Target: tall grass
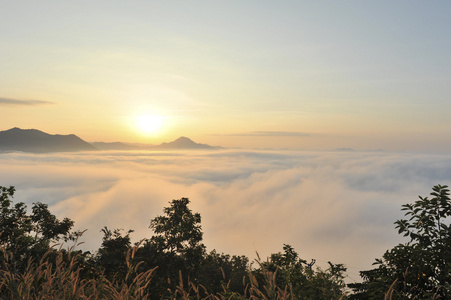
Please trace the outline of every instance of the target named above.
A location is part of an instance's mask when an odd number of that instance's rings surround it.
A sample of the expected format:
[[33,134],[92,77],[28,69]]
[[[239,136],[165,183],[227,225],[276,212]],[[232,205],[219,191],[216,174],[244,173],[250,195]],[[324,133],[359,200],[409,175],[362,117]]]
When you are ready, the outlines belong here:
[[[71,249],[67,251],[55,250],[50,250],[38,261],[29,259],[25,270],[19,270],[14,253],[8,252],[0,245],[0,299],[40,299],[44,300],[69,299],[149,299],[160,298],[160,295],[152,295],[152,291],[148,287],[157,268],[142,272],[138,271],[142,262],[133,263],[137,245],[127,252],[127,274],[124,280],[108,280],[103,274],[95,271],[91,273],[96,275],[89,279],[84,275],[89,267],[84,264],[84,257]],[[232,292],[229,288],[229,283],[223,284],[221,292],[213,294],[208,292],[206,288],[189,280],[185,286],[181,271],[179,273],[179,284],[174,290],[168,291],[169,299],[241,300],[248,299],[283,300],[291,300],[295,299],[290,286],[279,288],[276,283],[277,272],[271,272],[265,268],[264,264],[259,263],[260,267],[258,271],[263,280],[259,282],[256,276],[251,272],[243,279],[246,284],[242,294]]]
[[87,270],[79,263],[83,261],[80,253],[76,253],[72,251],[61,251],[49,250],[38,262],[30,258],[24,271],[19,269],[13,252],[8,252],[2,247],[0,247],[0,258],[1,262],[0,269],[0,299],[7,299],[127,299],[148,299],[149,295],[145,291],[155,268],[144,272],[138,273],[136,271],[140,264],[131,264],[129,259],[133,257],[136,247],[128,252],[127,259],[128,273],[125,281],[121,282],[111,281],[107,280],[102,274],[91,279],[85,279],[80,274]]

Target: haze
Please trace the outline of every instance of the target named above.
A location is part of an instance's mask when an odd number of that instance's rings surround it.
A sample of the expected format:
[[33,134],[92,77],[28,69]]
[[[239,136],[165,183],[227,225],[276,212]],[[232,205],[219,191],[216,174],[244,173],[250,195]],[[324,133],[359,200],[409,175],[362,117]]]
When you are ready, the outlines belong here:
[[[450,108],[450,59],[451,38],[449,34],[451,5],[448,1],[400,1],[320,1],[210,1],[206,2],[140,1],[114,2],[108,1],[46,2],[24,1],[2,1],[0,34],[2,41],[0,52],[0,105],[3,115],[0,124],[3,130],[15,126],[62,134],[75,133],[88,141],[163,142],[184,135],[206,143],[231,147],[279,147],[317,149],[332,149],[340,147],[370,149],[447,151],[450,147],[449,131],[451,122],[447,115]],[[147,135],[136,129],[135,121],[142,113],[165,116],[166,123],[157,134]]]
[[0,186],[16,185],[18,201],[48,203],[57,216],[73,218],[78,229],[88,229],[85,237],[86,247],[97,248],[102,227],[134,229],[135,240],[149,236],[148,221],[160,213],[170,200],[188,196],[192,201],[192,208],[202,214],[205,242],[209,250],[252,256],[258,250],[263,256],[282,249],[283,243],[292,244],[304,259],[317,258],[319,262],[346,263],[350,277],[358,281],[357,271],[369,268],[374,259],[399,242],[393,222],[402,216],[401,205],[416,200],[417,195],[427,195],[434,184],[451,184],[451,117],[451,55],[451,2],[447,1],[159,1],[0,1],[0,131],[14,127],[38,129],[53,134],[74,134],[89,142],[121,142],[159,144],[185,135],[197,142],[228,148],[209,152],[112,152],[49,154],[0,153]]
[[149,220],[162,213],[169,200],[190,197],[192,209],[201,213],[205,244],[209,250],[255,257],[256,250],[264,258],[270,254],[281,250],[284,243],[293,245],[303,259],[317,259],[319,265],[324,266],[329,261],[346,264],[351,281],[359,280],[358,271],[370,268],[375,258],[380,257],[386,250],[403,241],[394,228],[394,221],[402,217],[401,205],[415,201],[418,195],[427,196],[433,184],[451,182],[451,156],[445,155],[359,152],[252,151],[246,150],[219,150],[215,151],[161,152],[106,152],[63,154],[37,154],[13,153],[0,155],[0,181],[5,185],[15,185],[17,189],[15,201],[33,202],[42,201],[49,204],[51,211],[62,217],[69,217],[75,221],[77,230],[89,229],[82,238],[84,249],[95,250],[99,247],[102,235],[100,231],[104,226],[135,230],[132,236],[134,241],[153,235],[149,227]]

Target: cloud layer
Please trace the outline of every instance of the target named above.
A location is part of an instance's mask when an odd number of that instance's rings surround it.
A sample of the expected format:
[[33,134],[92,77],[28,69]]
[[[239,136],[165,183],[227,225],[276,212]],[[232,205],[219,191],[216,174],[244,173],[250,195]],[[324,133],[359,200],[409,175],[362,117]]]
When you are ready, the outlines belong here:
[[25,106],[31,106],[49,104],[53,104],[53,102],[38,100],[21,100],[6,98],[1,98],[0,96],[0,106],[5,105]]
[[252,132],[241,133],[231,134],[226,135],[229,136],[241,136],[262,137],[272,137],[276,136],[285,137],[297,137],[310,136],[310,134],[301,132],[283,131],[254,131]]
[[281,250],[284,243],[292,245],[304,259],[316,258],[320,265],[329,261],[347,264],[351,279],[358,279],[358,270],[369,269],[374,259],[403,239],[395,233],[393,222],[403,216],[400,210],[402,204],[415,201],[418,195],[428,195],[433,185],[451,182],[451,156],[396,153],[344,152],[328,152],[222,150],[210,152],[112,152],[40,155],[17,153],[0,154],[0,185],[14,185],[17,189],[15,200],[30,203],[39,201],[48,203],[52,211],[60,217],[69,217],[75,221],[77,229],[88,229],[83,239],[86,249],[94,250],[101,244],[101,227],[134,229],[133,237],[135,241],[153,234],[148,227],[150,219],[161,214],[169,200],[190,197],[192,209],[201,213],[203,220],[204,241],[208,249],[233,254],[244,254],[253,258],[257,250],[262,257]]

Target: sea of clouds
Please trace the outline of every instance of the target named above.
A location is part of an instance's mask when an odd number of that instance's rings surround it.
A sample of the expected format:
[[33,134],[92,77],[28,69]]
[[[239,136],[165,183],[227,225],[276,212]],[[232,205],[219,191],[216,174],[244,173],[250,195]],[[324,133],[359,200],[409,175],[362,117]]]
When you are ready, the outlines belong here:
[[52,154],[0,153],[0,186],[14,185],[17,190],[14,200],[29,204],[40,201],[48,204],[51,211],[61,218],[68,217],[75,221],[75,229],[87,230],[82,239],[84,250],[96,250],[101,243],[103,226],[135,230],[132,236],[135,241],[152,236],[152,231],[148,228],[150,219],[162,214],[169,200],[190,197],[192,210],[201,213],[205,244],[208,250],[255,257],[256,250],[264,259],[271,253],[282,251],[283,244],[291,244],[302,258],[308,260],[315,258],[320,266],[326,266],[328,261],[345,264],[348,268],[349,280],[359,280],[357,271],[371,268],[371,264],[388,249],[405,240],[394,229],[394,221],[402,217],[401,205],[415,201],[418,195],[427,196],[434,184],[451,184],[451,155],[374,152],[326,152],[237,150],[173,152],[96,152]]

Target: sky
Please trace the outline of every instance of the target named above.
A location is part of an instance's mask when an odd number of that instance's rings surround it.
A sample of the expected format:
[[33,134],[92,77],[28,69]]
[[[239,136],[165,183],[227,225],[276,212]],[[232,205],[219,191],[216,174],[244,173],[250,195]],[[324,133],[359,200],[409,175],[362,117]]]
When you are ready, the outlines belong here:
[[[451,87],[451,37],[449,33],[451,5],[450,1],[235,1],[0,1],[0,112],[0,131],[14,127],[39,129],[52,134],[75,134],[88,141],[158,143],[172,140],[180,136],[187,136],[199,142],[228,147],[314,149],[353,148],[363,150],[415,151],[445,153],[451,149],[450,129]],[[149,124],[138,124],[142,118],[151,120]]]
[[47,203],[56,216],[73,218],[78,230],[88,229],[82,239],[84,249],[95,250],[100,244],[102,227],[133,229],[134,242],[151,235],[149,220],[162,213],[170,200],[188,196],[193,210],[201,213],[205,244],[208,250],[255,257],[256,250],[263,257],[282,250],[283,244],[291,244],[304,260],[317,259],[318,265],[327,266],[327,260],[348,266],[348,281],[359,281],[358,271],[366,269],[388,249],[403,241],[392,224],[403,216],[400,205],[416,201],[418,195],[427,196],[434,184],[451,184],[451,100],[451,17],[451,1],[269,1],[265,0],[191,1],[0,1],[0,131],[14,127],[39,129],[51,134],[74,134],[89,142],[120,142],[157,144],[185,136],[197,142],[225,147],[214,151],[167,152],[111,151],[39,154],[21,153],[0,153],[0,185],[17,187],[15,201]]

